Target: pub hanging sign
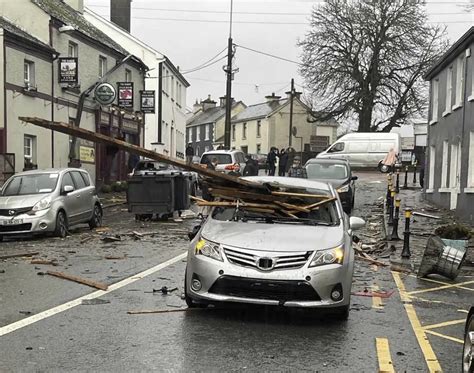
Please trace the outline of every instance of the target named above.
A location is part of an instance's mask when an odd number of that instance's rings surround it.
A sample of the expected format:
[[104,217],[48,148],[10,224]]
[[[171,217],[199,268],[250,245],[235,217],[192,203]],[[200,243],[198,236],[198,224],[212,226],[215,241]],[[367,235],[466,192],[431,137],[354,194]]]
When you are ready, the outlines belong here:
[[140,110],[144,113],[155,113],[155,91],[153,90],[142,90],[144,91],[140,91]]
[[118,89],[118,106],[122,108],[133,108],[133,82],[119,82],[117,83]]
[[78,84],[78,58],[74,57],[59,57],[59,83]]

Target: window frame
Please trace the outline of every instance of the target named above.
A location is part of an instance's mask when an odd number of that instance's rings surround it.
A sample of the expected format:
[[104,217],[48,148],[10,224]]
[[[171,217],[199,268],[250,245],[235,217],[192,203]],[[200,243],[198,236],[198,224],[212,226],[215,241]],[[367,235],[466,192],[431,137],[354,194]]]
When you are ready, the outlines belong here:
[[430,114],[431,118],[430,120],[430,124],[435,124],[438,120],[439,98],[439,79],[437,78],[432,80],[431,97],[431,109]]
[[261,137],[261,120],[257,120],[256,129],[256,137],[259,138]]
[[452,98],[453,78],[453,67],[452,65],[447,69],[446,86],[446,98],[445,111],[443,112],[443,116],[445,116],[450,113],[451,113],[452,107]]
[[245,122],[243,123],[242,132],[242,140],[246,140],[247,138],[247,122]]
[[24,59],[24,85],[27,86],[35,87],[35,62],[27,59]]
[[101,78],[106,74],[107,70],[107,57],[100,55],[99,58],[99,78]]
[[72,41],[69,41],[68,44],[68,57],[77,58],[78,56],[78,44]]
[[452,105],[452,110],[455,110],[463,106],[462,105],[464,100],[464,84],[465,86],[464,77],[464,73],[466,60],[464,54],[457,58],[456,65],[456,84],[455,101],[453,107]]
[[125,71],[125,82],[132,82],[132,72],[131,70],[126,68]]

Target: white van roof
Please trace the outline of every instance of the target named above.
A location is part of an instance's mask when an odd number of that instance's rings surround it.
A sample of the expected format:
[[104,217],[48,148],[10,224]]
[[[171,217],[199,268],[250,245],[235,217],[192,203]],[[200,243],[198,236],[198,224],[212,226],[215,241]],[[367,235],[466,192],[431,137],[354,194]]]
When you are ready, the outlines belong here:
[[380,132],[376,132],[362,133],[357,132],[353,133],[350,133],[343,136],[336,141],[360,140],[380,140],[384,139],[389,140],[395,140],[400,139],[400,135],[397,133]]

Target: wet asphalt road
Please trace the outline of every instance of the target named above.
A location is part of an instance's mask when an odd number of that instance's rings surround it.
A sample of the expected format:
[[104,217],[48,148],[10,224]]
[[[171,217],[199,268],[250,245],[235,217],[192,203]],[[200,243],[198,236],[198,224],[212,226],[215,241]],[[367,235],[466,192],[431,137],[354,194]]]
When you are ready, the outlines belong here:
[[[29,251],[40,251],[39,257],[58,260],[58,266],[34,265],[26,258],[6,259],[0,265],[0,318],[0,371],[155,371],[274,371],[373,372],[379,370],[379,360],[386,355],[376,349],[376,338],[387,338],[395,372],[428,372],[424,354],[418,342],[390,270],[357,260],[352,292],[356,292],[376,286],[380,289],[395,292],[380,305],[372,298],[352,295],[350,320],[343,322],[333,320],[325,313],[262,307],[228,306],[222,308],[158,314],[129,315],[127,311],[133,310],[186,308],[181,296],[186,259],[176,258],[185,252],[187,244],[186,231],[196,223],[192,219],[182,222],[137,222],[119,206],[106,210],[104,225],[109,233],[121,234],[122,241],[107,244],[100,240],[100,234],[78,227],[65,240],[48,238],[8,241],[0,245],[1,254]],[[444,372],[458,372],[460,367],[463,312],[473,300],[473,280],[462,288],[455,287],[416,294],[412,302],[422,326],[435,325],[431,330],[443,336],[426,334]],[[126,279],[133,282],[96,298],[91,304],[81,304],[7,333],[5,327],[93,292],[93,288],[38,273],[47,270],[61,271],[102,282],[110,285]],[[355,214],[368,220],[368,226],[360,233],[373,237],[382,237],[380,200],[384,190],[383,175],[363,173],[359,175]],[[419,290],[440,286],[400,273],[407,291]],[[143,278],[133,277],[139,273],[174,258],[174,262]],[[151,292],[163,286],[180,288],[169,295]],[[137,240],[131,235],[124,235],[134,230],[144,233],[154,233]],[[471,278],[459,278],[457,282],[470,282]],[[439,324],[448,321],[459,321],[450,325]],[[105,259],[111,255],[125,259]]]

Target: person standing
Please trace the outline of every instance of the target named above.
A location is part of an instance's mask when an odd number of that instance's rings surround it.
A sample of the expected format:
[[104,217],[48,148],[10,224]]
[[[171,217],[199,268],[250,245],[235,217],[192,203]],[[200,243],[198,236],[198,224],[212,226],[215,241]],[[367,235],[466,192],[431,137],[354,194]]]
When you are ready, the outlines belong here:
[[307,178],[307,173],[305,168],[301,166],[301,160],[299,156],[295,156],[294,159],[293,164],[289,170],[288,176],[290,177],[301,178]]
[[425,154],[423,153],[421,153],[418,158],[419,172],[419,181],[421,188],[424,188],[424,183],[425,165]]
[[287,163],[285,171],[288,172],[290,168],[293,164],[296,153],[295,149],[291,147],[290,146],[287,150],[288,157],[287,159]]
[[277,158],[275,149],[277,148],[271,147],[270,152],[269,152],[267,157],[268,171],[268,175],[271,176],[275,176],[276,166],[276,162]]
[[243,176],[257,176],[258,174],[258,164],[257,166],[255,159],[254,161],[250,155],[246,155],[246,164],[243,171]]
[[288,162],[288,153],[285,149],[281,149],[280,153],[279,154],[279,167],[278,175],[281,176],[285,176]]
[[186,157],[186,161],[188,165],[192,164],[193,158],[195,154],[194,149],[192,145],[192,143],[188,143],[188,145],[186,148],[185,153]]

